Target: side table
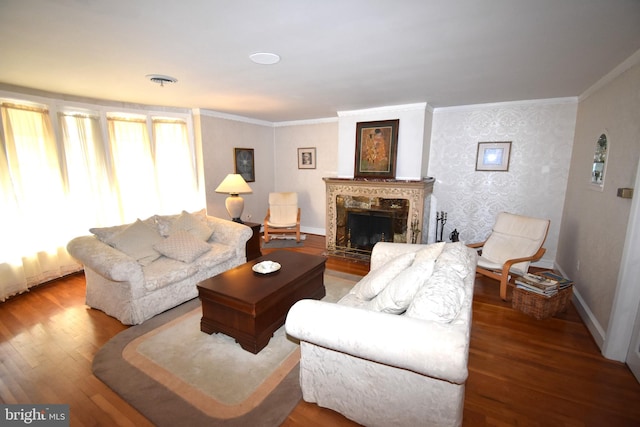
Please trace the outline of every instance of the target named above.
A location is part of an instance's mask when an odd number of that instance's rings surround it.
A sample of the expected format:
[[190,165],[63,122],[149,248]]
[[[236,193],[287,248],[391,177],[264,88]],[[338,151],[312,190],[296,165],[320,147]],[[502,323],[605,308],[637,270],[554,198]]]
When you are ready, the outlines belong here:
[[261,223],[245,222],[244,224],[252,229],[253,233],[252,237],[246,242],[246,256],[248,262],[259,257],[262,256],[261,251],[261,240],[260,233]]

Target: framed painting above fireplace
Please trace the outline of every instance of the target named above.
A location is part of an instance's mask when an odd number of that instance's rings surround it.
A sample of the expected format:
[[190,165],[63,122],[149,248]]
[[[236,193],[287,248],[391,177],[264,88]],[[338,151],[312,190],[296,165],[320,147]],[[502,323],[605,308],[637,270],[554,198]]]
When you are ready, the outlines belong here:
[[395,178],[396,163],[397,157],[398,133],[399,119],[382,121],[358,122],[356,126],[356,144],[354,178]]

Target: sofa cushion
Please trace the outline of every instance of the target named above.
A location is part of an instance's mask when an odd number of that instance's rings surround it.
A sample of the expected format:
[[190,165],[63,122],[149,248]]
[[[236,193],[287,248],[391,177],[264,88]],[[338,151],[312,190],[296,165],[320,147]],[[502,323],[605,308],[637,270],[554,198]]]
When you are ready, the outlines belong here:
[[415,262],[392,279],[388,285],[374,298],[363,305],[363,308],[393,314],[400,314],[406,311],[418,291],[425,282],[429,279],[433,272],[435,260],[425,260],[420,263]]
[[464,293],[463,280],[452,270],[441,269],[434,272],[427,282],[419,289],[411,303],[407,309],[405,315],[409,317],[427,320],[437,321],[443,323],[448,323],[455,319],[460,311],[464,300]]
[[148,291],[153,291],[170,285],[185,279],[193,275],[198,272],[198,268],[193,264],[187,264],[174,259],[162,256],[148,265],[143,267],[143,272],[145,280],[144,285]]
[[185,230],[177,230],[168,237],[157,243],[153,247],[156,251],[165,256],[186,263],[190,263],[204,253],[210,250],[210,245],[190,232]]
[[402,271],[411,265],[415,257],[415,252],[403,254],[390,260],[378,268],[370,272],[358,282],[350,292],[355,294],[365,300],[370,300],[380,293],[389,283],[395,277]]
[[234,247],[222,243],[212,242],[207,244],[210,248],[209,251],[205,253],[194,261],[193,263],[199,270],[210,268],[227,261],[231,259],[236,255],[236,251]]
[[137,221],[129,225],[109,238],[106,243],[133,258],[140,264],[144,266],[149,264],[162,255],[154,249],[153,245],[160,242],[163,238],[155,229],[138,219]]

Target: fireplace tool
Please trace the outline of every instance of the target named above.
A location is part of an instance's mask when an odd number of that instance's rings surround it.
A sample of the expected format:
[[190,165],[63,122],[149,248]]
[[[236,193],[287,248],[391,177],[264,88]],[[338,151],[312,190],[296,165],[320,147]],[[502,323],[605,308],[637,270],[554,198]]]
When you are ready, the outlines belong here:
[[[437,224],[436,225],[436,241],[438,242],[442,242],[444,226],[447,220],[447,213],[443,211],[439,211],[441,212],[437,212],[436,217]],[[438,235],[438,230],[439,232],[439,238]]]

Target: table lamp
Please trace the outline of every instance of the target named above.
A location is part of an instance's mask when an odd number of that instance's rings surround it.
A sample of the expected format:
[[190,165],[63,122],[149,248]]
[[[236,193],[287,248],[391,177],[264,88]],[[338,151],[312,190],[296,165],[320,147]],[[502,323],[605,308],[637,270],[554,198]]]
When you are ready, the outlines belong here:
[[252,193],[252,190],[240,174],[228,174],[218,187],[214,191],[218,193],[225,193],[229,194],[225,202],[225,205],[228,213],[234,222],[243,223],[241,216],[244,206],[244,202],[243,198],[239,196],[239,194]]

